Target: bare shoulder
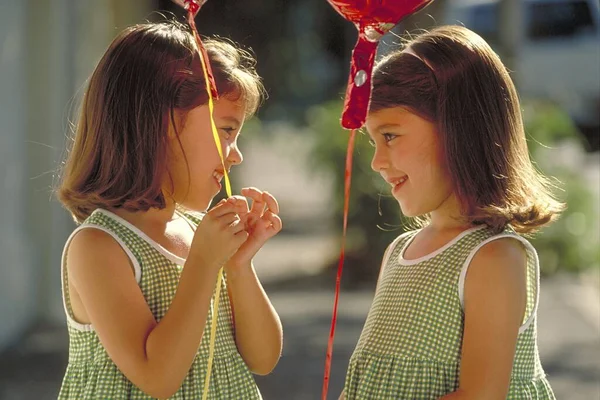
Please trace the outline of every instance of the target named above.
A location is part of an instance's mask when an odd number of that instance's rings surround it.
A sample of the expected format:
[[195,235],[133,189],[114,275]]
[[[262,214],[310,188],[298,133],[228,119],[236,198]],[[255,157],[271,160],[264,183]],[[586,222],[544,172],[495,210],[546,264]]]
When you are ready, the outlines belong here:
[[523,322],[526,304],[526,271],[527,255],[523,244],[516,238],[499,237],[495,238],[479,247],[468,267],[464,290],[464,316],[465,320],[461,360],[460,387],[466,393],[471,393],[479,399],[491,394],[498,395],[494,398],[505,398],[508,391],[519,329]]
[[465,302],[469,297],[505,299],[512,298],[519,307],[526,292],[526,275],[527,253],[522,243],[514,238],[503,237],[490,241],[477,250],[469,266],[465,286]]
[[506,237],[493,240],[485,244],[475,253],[469,269],[483,270],[479,272],[484,275],[491,274],[496,274],[503,275],[515,273],[521,274],[526,266],[527,256],[526,251],[522,243],[518,239]]
[[133,275],[133,270],[130,259],[121,246],[110,234],[101,230],[91,227],[83,229],[76,233],[69,245],[67,256],[67,267],[69,274],[69,278],[75,282],[84,277],[97,274],[116,274],[112,276],[118,276],[124,274],[129,275]]

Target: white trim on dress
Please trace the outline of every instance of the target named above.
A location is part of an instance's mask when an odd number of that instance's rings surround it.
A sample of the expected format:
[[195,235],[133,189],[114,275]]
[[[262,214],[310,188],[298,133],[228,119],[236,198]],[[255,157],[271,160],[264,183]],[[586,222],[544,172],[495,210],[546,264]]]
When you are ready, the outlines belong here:
[[486,228],[486,225],[478,225],[480,226],[473,227],[463,231],[448,242],[434,251],[430,253],[415,259],[405,259],[404,254],[409,245],[412,243],[416,235],[404,244],[404,246],[400,252],[399,259],[399,263],[402,265],[414,265],[419,263],[433,258],[441,253],[455,244],[461,239],[470,233]]
[[158,251],[170,261],[178,265],[183,266],[186,260],[170,252],[158,243],[152,239],[142,231],[138,228],[126,220],[119,216],[107,210],[103,209],[97,209],[97,211],[127,227],[138,235],[151,246]]

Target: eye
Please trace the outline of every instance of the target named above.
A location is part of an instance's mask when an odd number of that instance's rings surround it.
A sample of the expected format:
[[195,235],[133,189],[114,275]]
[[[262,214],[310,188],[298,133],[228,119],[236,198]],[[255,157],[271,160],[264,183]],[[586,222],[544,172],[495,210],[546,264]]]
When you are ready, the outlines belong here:
[[387,143],[391,141],[397,137],[398,136],[393,134],[387,133],[383,133],[382,135]]
[[225,127],[220,129],[225,132],[225,138],[228,139],[230,138],[235,131],[235,129],[231,127]]

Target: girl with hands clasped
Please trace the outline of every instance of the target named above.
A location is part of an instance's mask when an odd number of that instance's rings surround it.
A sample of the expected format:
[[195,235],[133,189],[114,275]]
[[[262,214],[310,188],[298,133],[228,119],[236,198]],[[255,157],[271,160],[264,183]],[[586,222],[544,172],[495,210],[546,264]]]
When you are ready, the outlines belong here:
[[84,99],[73,145],[64,167],[58,197],[79,224],[66,242],[61,266],[64,302],[70,341],[68,365],[58,399],[144,399],[153,398],[198,399],[202,397],[209,355],[209,336],[215,304],[214,295],[219,269],[224,268],[208,399],[258,399],[262,398],[251,374],[267,374],[276,366],[282,349],[282,325],[253,269],[252,259],[266,241],[282,230],[275,197],[255,189],[244,189],[241,194],[253,200],[251,209],[243,196],[234,196],[210,207],[212,199],[220,190],[225,171],[243,161],[236,142],[245,119],[256,111],[264,89],[254,69],[254,59],[225,40],[208,40],[204,42],[220,96],[214,103],[214,117],[224,158],[222,163],[213,139],[204,75],[193,35],[183,26],[174,22],[130,26],[113,41],[92,75]]

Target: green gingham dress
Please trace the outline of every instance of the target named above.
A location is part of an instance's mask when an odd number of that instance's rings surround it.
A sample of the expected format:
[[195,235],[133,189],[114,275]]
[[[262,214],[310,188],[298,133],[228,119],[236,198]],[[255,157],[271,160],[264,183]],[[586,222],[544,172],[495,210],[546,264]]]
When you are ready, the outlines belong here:
[[539,287],[539,267],[537,253],[530,243],[515,233],[510,227],[496,236],[487,226],[479,226],[463,232],[447,244],[429,255],[413,260],[403,259],[404,252],[418,231],[408,232],[398,237],[388,248],[384,257],[382,273],[368,317],[348,367],[344,391],[347,400],[390,399],[424,400],[437,399],[458,389],[462,338],[464,325],[463,300],[464,281],[470,261],[481,246],[495,239],[510,237],[522,242],[527,252],[527,306],[518,338],[509,391],[507,399],[555,399],[539,360],[537,341],[536,315]]
[[[122,247],[132,262],[137,280],[148,305],[157,321],[165,315],[176,291],[185,260],[171,254],[131,224],[109,211],[98,209],[80,226],[76,229],[67,241],[62,259],[62,275],[63,295],[70,342],[68,364],[58,399],[147,399],[151,398],[130,382],[121,372],[106,352],[92,326],[81,324],[74,320],[70,304],[65,263],[68,246],[75,233],[82,229],[96,228],[110,234]],[[251,373],[238,352],[234,338],[232,312],[224,279],[222,284],[213,364],[208,399],[262,399]],[[192,365],[180,388],[171,399],[201,399],[204,386],[209,349],[209,338],[214,300],[214,293],[205,327],[205,334]],[[189,214],[184,215],[195,226],[199,223],[199,219]]]

